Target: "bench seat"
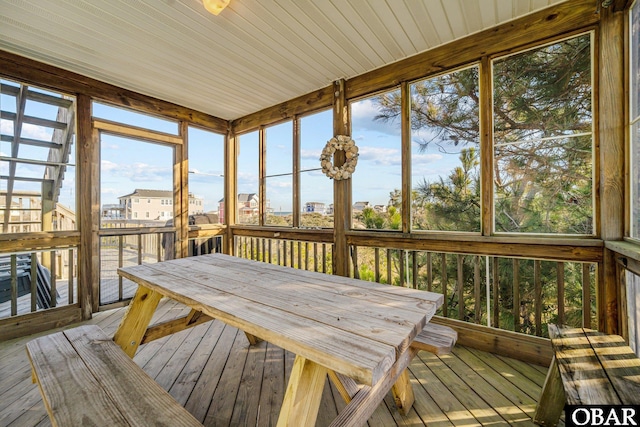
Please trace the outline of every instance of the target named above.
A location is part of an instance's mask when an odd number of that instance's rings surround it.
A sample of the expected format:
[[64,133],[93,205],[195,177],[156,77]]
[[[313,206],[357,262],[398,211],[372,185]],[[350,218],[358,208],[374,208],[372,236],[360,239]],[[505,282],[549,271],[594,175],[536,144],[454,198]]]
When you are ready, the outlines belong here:
[[572,405],[640,405],[640,360],[627,344],[623,338],[617,335],[610,335],[584,328],[562,327],[549,324],[549,334],[554,354],[536,410],[533,421],[538,424],[548,426],[556,426],[565,404]]
[[433,323],[428,323],[416,337],[412,343],[412,347],[438,355],[450,354],[457,341],[458,335],[454,329],[446,326]]
[[203,426],[151,378],[131,359],[97,325],[85,325],[34,339],[27,344],[27,351],[32,367],[32,378],[38,385],[53,426],[77,427],[90,425],[121,426]]

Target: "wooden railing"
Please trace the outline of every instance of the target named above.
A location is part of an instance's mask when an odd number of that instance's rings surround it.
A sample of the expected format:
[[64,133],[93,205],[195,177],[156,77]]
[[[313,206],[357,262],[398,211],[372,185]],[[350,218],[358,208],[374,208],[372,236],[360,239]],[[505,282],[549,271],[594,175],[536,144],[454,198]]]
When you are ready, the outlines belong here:
[[132,298],[137,287],[134,283],[120,277],[117,273],[117,269],[125,266],[159,262],[167,259],[166,255],[169,251],[165,248],[171,245],[170,251],[173,252],[173,241],[176,229],[170,228],[114,228],[100,231],[100,272],[99,305],[104,306],[127,301]]
[[443,293],[445,301],[438,314],[450,318],[527,334],[547,337],[546,323],[555,323],[597,328],[596,320],[595,292],[597,276],[595,263],[568,261],[549,261],[530,259],[382,248],[352,247],[352,257],[354,276],[361,279]]
[[261,237],[234,236],[235,256],[279,265],[325,273],[332,274],[332,245],[325,242],[319,242]]
[[[126,302],[132,298],[137,287],[133,282],[124,279],[117,274],[117,269],[125,266],[159,262],[174,258],[175,229],[171,227],[163,227],[161,228],[113,228],[100,231],[100,288],[99,305],[103,307]],[[217,252],[222,252],[222,245],[224,234],[208,232],[196,232],[190,233],[188,248],[188,256],[194,256]]]
[[[597,328],[596,288],[598,262],[578,260],[582,257],[594,259],[592,247],[578,248],[570,259],[558,260],[556,255],[565,249],[552,248],[548,251],[556,258],[547,260],[526,256],[493,255],[350,245],[351,262],[351,275],[360,279],[442,293],[446,301],[437,313],[444,317],[482,326],[487,326],[534,336],[547,337],[546,323],[554,323]],[[302,235],[270,237],[277,233],[260,231],[253,237],[249,231],[243,230],[243,235],[234,235],[235,254],[239,257],[332,274],[332,244],[325,241],[313,241],[313,232],[307,241]]]
[[0,318],[4,318],[77,303],[77,248],[58,248],[28,252],[4,254],[0,255]]

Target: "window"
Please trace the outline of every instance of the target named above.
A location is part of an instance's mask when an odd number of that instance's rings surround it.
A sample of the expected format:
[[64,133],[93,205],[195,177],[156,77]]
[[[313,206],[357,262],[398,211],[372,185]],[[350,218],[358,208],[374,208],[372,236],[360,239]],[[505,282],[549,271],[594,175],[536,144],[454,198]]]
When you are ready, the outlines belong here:
[[[0,129],[0,233],[17,232],[15,233],[46,231],[77,230],[75,211],[76,204],[75,97],[49,91],[0,78],[0,108],[1,112]],[[68,220],[55,221],[63,214]],[[26,101],[20,102],[19,97],[22,92]],[[13,135],[16,129],[20,130],[19,135]]]
[[630,234],[632,238],[640,239],[640,1],[636,1],[633,5],[630,12],[630,81],[630,139],[630,148],[631,168],[630,172],[631,212],[631,221]]
[[299,224],[304,227],[333,227],[333,181],[324,175],[320,169],[319,164],[320,155],[328,140],[333,137],[333,124],[332,109],[300,118],[301,145],[300,150],[300,200],[302,211]]
[[266,159],[265,184],[266,214],[265,225],[293,226],[292,214],[293,198],[293,121],[289,121],[265,128]]
[[594,233],[593,217],[593,140],[591,34],[585,34],[522,53],[498,59],[493,62],[494,154],[494,217],[496,232],[525,233],[553,233],[590,235]]
[[174,135],[178,135],[178,122],[146,114],[120,107],[116,107],[97,102],[92,102],[92,114],[94,117],[129,125],[166,133]]
[[[479,148],[480,136],[479,115],[479,68],[475,66],[414,83],[410,85],[411,107],[411,222],[413,230],[430,230],[480,232],[480,171]],[[400,103],[396,103],[386,110],[397,118],[400,114]]]
[[[224,135],[218,134],[190,126],[188,130],[189,172],[189,191],[202,198],[199,202],[209,216],[215,215],[219,223],[225,224],[224,211],[224,186],[225,182],[224,173]],[[194,200],[189,200],[191,205]]]
[[395,90],[351,103],[352,131],[352,138],[359,148],[358,164],[352,178],[353,228],[380,229],[401,229],[401,211],[402,165],[400,118],[387,108],[393,105],[400,105],[401,90]]
[[[240,135],[238,143],[237,170],[237,205],[238,213],[237,222],[240,224],[259,224],[259,212],[257,204],[259,189],[259,142],[258,131]],[[251,206],[251,202],[256,203],[254,208]]]

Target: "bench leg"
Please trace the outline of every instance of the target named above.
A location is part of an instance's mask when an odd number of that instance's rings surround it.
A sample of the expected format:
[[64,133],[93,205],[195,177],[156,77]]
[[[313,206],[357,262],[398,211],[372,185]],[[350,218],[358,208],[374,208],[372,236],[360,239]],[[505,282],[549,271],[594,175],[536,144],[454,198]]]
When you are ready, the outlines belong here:
[[320,365],[297,355],[295,359],[291,374],[278,420],[277,427],[283,427],[314,426],[315,424],[327,376],[327,369]]
[[402,415],[407,415],[415,400],[414,394],[410,380],[408,369],[405,369],[401,375],[398,378],[392,387],[392,391],[397,408]]
[[564,408],[566,400],[565,394],[555,356],[554,356],[551,363],[542,391],[533,419],[534,423],[545,426],[556,426]]

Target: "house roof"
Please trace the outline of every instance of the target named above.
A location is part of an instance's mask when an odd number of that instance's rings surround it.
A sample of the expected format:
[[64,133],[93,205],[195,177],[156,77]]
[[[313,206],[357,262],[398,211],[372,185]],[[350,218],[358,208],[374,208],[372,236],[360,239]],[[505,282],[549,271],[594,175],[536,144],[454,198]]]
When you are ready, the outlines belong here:
[[133,196],[137,197],[158,198],[173,198],[173,191],[142,189],[135,189],[134,192],[119,197],[119,199]]
[[0,49],[63,68],[98,80],[197,110],[227,120],[235,119],[325,87],[341,78],[350,78],[541,9],[565,0],[338,0],[234,0],[218,17],[207,13],[200,0],[128,1],[20,1],[0,0]]

